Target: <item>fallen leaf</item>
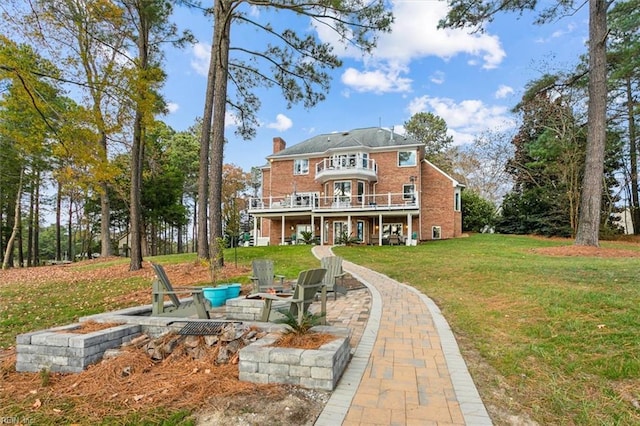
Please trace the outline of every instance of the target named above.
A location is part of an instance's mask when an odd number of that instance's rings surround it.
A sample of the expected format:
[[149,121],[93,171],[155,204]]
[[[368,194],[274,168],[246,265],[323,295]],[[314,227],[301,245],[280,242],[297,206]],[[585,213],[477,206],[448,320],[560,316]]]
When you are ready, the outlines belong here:
[[41,407],[42,403],[40,399],[36,399],[36,400],[32,406],[32,408],[37,409]]

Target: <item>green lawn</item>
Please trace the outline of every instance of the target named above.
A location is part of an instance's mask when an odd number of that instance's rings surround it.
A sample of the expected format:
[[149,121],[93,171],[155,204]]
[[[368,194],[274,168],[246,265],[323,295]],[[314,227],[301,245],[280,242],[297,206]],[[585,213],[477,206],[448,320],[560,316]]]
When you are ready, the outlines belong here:
[[[515,414],[528,416],[541,424],[621,425],[640,425],[640,411],[636,407],[640,398],[640,339],[637,334],[640,317],[640,257],[609,258],[547,256],[534,249],[572,244],[568,241],[515,236],[475,235],[467,238],[429,242],[416,247],[394,246],[358,246],[334,248],[334,252],[353,262],[366,266],[420,289],[437,303],[453,329],[485,403]],[[149,279],[94,277],[106,263],[72,266],[95,278],[62,283],[55,279],[17,284],[0,283],[0,347],[12,346],[18,333],[73,322],[80,316],[122,307],[116,296],[150,289]],[[307,246],[273,246],[227,250],[224,255],[228,264],[249,265],[252,258],[274,258],[277,273],[294,279],[300,270],[320,265]],[[147,258],[164,264],[194,262],[195,254]],[[604,247],[614,246],[639,251],[638,244],[603,243]],[[233,280],[248,283],[247,274]]]
[[[419,289],[438,304],[460,342],[485,402],[515,409],[543,424],[640,424],[640,412],[635,406],[640,398],[640,339],[638,329],[640,318],[640,257],[613,258],[544,256],[532,250],[571,242],[514,236],[475,235],[470,238],[432,242],[415,247],[338,247],[335,252],[356,263],[367,266]],[[640,251],[637,243],[616,247]]]
[[[7,283],[0,269],[0,344],[0,348],[6,348],[15,344],[15,336],[22,333],[75,322],[80,317],[131,306],[128,302],[120,297],[134,292],[149,290],[149,303],[151,303],[151,280],[137,276],[126,277],[110,276],[108,268],[119,265],[124,268],[129,263],[129,259],[115,259],[103,262],[85,262],[64,267],[79,272],[71,281],[59,278],[54,275],[42,277],[31,268],[22,270],[25,275],[36,275],[37,279],[29,279],[14,283]],[[288,278],[294,279],[301,270],[319,266],[319,262],[313,257],[308,246],[275,246],[263,247],[230,249],[225,252],[226,263],[250,266],[252,258],[267,257],[274,260],[276,273],[284,275]],[[196,254],[186,254],[149,257],[144,259],[163,264],[170,264],[192,262],[196,262]],[[238,277],[232,277],[234,282],[249,283],[249,275],[245,274]]]

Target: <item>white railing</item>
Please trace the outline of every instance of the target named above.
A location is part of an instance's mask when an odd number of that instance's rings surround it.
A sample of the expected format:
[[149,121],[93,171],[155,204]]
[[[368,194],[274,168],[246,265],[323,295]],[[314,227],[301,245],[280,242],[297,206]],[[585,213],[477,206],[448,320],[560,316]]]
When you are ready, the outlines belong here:
[[374,159],[367,159],[359,156],[355,158],[346,159],[326,158],[316,164],[316,175],[320,174],[324,172],[349,170],[350,171],[357,171],[359,170],[367,172],[372,172],[373,174],[377,174],[377,165]]
[[418,209],[418,203],[417,194],[392,193],[384,193],[386,194],[364,195],[318,196],[310,194],[306,195],[298,195],[294,194],[276,197],[251,198],[249,205],[249,212],[292,210],[299,211],[338,210],[377,210],[392,209],[396,210],[411,209]]

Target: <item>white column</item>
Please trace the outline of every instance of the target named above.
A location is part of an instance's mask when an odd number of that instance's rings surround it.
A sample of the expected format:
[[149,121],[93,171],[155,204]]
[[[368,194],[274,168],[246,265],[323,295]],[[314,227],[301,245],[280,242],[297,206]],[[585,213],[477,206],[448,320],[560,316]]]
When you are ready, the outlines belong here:
[[281,245],[284,245],[285,241],[285,219],[284,215],[282,216],[281,217]]
[[325,228],[324,223],[325,221],[324,216],[320,216],[320,245],[324,245],[324,236]]
[[382,244],[383,223],[382,220],[382,214],[379,214],[379,218],[378,222],[379,222],[378,245],[381,246]]
[[412,241],[412,216],[409,212],[407,215],[407,237],[405,241],[406,246],[411,245]]
[[258,238],[257,227],[258,217],[254,216],[253,231],[254,247],[257,246]]

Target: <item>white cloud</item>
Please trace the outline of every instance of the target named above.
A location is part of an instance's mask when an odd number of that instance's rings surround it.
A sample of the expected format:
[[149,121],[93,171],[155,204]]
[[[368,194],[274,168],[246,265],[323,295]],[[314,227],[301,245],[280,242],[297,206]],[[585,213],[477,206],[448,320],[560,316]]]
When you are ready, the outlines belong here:
[[249,9],[249,14],[251,17],[256,18],[260,17],[260,7],[253,5],[251,5]]
[[169,113],[170,114],[175,112],[179,109],[179,105],[176,103],[172,102],[168,102],[166,105],[167,109]]
[[339,39],[338,35],[327,26],[315,24],[315,29],[322,41],[329,42],[336,46],[334,52],[341,56],[363,62],[365,70],[359,72],[353,69],[343,76],[343,82],[356,90],[383,93],[391,91],[410,91],[411,80],[400,76],[409,72],[408,66],[413,60],[431,56],[436,56],[446,61],[459,54],[468,54],[475,60],[469,64],[477,63],[485,69],[492,69],[498,67],[506,55],[497,36],[484,33],[472,33],[464,29],[437,29],[439,19],[446,17],[447,9],[446,2],[422,1],[406,1],[394,0],[392,5],[395,19],[391,33],[381,34],[378,40],[377,47],[370,57],[363,58],[362,53],[351,45],[346,45]]
[[411,115],[420,112],[431,112],[445,120],[450,134],[454,137],[454,143],[457,145],[470,142],[483,132],[490,130],[496,131],[511,128],[516,124],[507,107],[500,106],[493,106],[485,105],[481,100],[467,100],[457,103],[453,100],[448,98],[434,98],[427,96],[412,99],[407,108]]
[[191,67],[200,75],[207,76],[209,67],[210,57],[210,52],[211,46],[208,44],[199,42],[194,45],[192,49],[193,57],[190,63]]
[[552,33],[551,37],[554,38],[558,38],[571,33],[576,29],[576,27],[575,23],[571,22],[567,24],[566,28],[557,30]]
[[265,127],[275,129],[281,132],[287,130],[292,127],[292,120],[283,114],[277,114],[275,122],[270,123]]
[[514,89],[512,87],[504,85],[500,85],[494,95],[496,99],[503,99],[510,95],[514,93]]
[[546,38],[537,38],[534,42],[539,43],[558,42],[554,39],[557,39],[573,33],[578,27],[574,22],[569,22],[566,27],[558,29],[552,32],[550,36]]
[[392,92],[403,92],[410,91],[411,79],[399,76],[402,70],[397,68],[386,70],[382,69],[369,71],[360,71],[353,68],[347,68],[341,78],[342,82],[356,91],[361,92],[387,93]]
[[[395,20],[391,33],[382,34],[379,39],[377,48],[373,55],[376,60],[396,61],[400,63],[408,63],[414,59],[429,56],[436,56],[446,60],[463,53],[478,57],[483,59],[483,68],[494,68],[499,65],[506,55],[497,36],[479,33],[473,33],[465,29],[437,29],[439,20],[445,17],[448,10],[446,2],[412,1],[401,1],[397,0],[392,3]],[[346,50],[345,55],[358,59],[362,56],[355,50]],[[321,39],[327,39],[330,30],[318,28]]]
[[445,81],[445,74],[441,71],[437,71],[433,73],[432,73],[430,77],[429,78],[432,83],[437,84],[443,84]]

